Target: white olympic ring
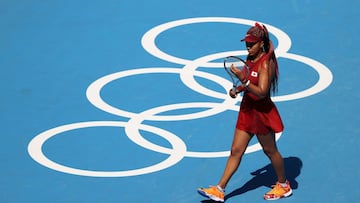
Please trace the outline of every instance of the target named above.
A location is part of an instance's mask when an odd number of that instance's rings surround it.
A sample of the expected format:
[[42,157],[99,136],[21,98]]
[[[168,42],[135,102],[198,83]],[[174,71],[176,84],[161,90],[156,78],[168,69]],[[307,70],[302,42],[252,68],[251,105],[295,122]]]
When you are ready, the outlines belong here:
[[333,79],[332,73],[331,72],[326,66],[315,60],[306,57],[288,53],[282,53],[278,56],[281,57],[292,59],[296,61],[302,62],[308,65],[316,70],[319,76],[317,83],[313,86],[307,89],[297,93],[287,95],[272,97],[273,101],[276,102],[292,100],[298,99],[310,96],[318,93],[322,91],[328,87],[331,83]]
[[[144,34],[142,40],[142,44],[144,49],[151,54],[158,58],[171,62],[178,64],[185,65],[190,63],[193,61],[175,57],[165,53],[158,48],[155,43],[156,39],[158,35],[166,30],[179,26],[196,23],[212,23],[216,22],[225,23],[232,23],[252,26],[258,21],[255,21],[244,19],[224,17],[202,17],[198,18],[191,18],[174,21],[162,24],[153,28]],[[268,24],[261,23],[265,25],[270,33],[275,33],[275,36],[278,40],[279,44],[275,51],[278,53],[286,53],[290,49],[291,45],[291,41],[287,34],[279,29],[272,26]],[[223,67],[223,63],[207,63],[202,65],[206,67]],[[246,55],[247,51],[245,50],[238,55]]]
[[[96,107],[106,112],[130,119],[126,122],[114,121],[99,121],[75,123],[61,126],[48,130],[34,137],[30,142],[28,146],[28,152],[32,158],[40,164],[54,170],[70,174],[86,176],[101,177],[120,177],[141,175],[159,171],[170,167],[182,160],[184,157],[203,158],[225,157],[229,155],[230,151],[206,152],[200,152],[188,151],[185,143],[179,137],[172,133],[162,129],[143,124],[143,120],[164,121],[175,121],[195,119],[211,116],[229,110],[237,111],[239,107],[236,105],[240,99],[231,99],[227,95],[227,87],[231,86],[230,82],[222,77],[202,71],[197,70],[198,67],[218,68],[223,66],[223,63],[209,62],[230,55],[247,55],[246,50],[224,52],[200,57],[194,60],[189,60],[180,58],[164,53],[156,46],[155,41],[158,35],[166,30],[179,26],[196,23],[207,23],[211,22],[222,23],[231,23],[249,25],[253,25],[256,21],[235,18],[217,17],[204,17],[202,18],[190,18],[170,22],[157,26],[146,32],[142,38],[142,45],[145,50],[156,57],[174,63],[184,65],[184,68],[144,68],[128,70],[115,73],[102,77],[90,84],[86,92],[87,99]],[[157,152],[170,155],[167,159],[157,164],[143,168],[124,171],[92,171],[73,168],[62,165],[48,159],[42,151],[42,147],[47,140],[54,136],[71,130],[98,126],[123,127],[128,138],[141,147]],[[104,86],[115,80],[130,76],[148,73],[171,73],[179,74],[182,81],[187,87],[199,93],[215,98],[222,99],[222,103],[204,102],[194,102],[165,105],[149,109],[140,113],[131,112],[116,108],[110,105],[103,100],[100,93]],[[274,34],[278,41],[278,46],[276,49],[277,56],[294,60],[308,65],[316,70],[319,76],[317,83],[308,89],[292,94],[272,97],[273,101],[277,102],[298,99],[313,95],[320,92],[329,86],[332,81],[332,75],[330,70],[324,65],[312,59],[294,54],[287,53],[291,46],[291,41],[287,34],[279,29],[267,24],[261,23],[267,26],[270,33]],[[146,131],[156,134],[164,138],[171,144],[171,148],[167,148],[162,146],[157,145],[145,139],[139,132],[140,129]],[[219,84],[224,88],[225,93],[217,92],[209,89],[201,85],[195,80],[195,76],[210,80]],[[178,115],[157,115],[160,113],[185,108],[204,108],[207,109],[199,112]],[[247,147],[245,154],[257,151],[261,149],[260,143],[257,143]],[[276,140],[280,139],[281,133],[276,133]]]
[[151,173],[165,169],[179,162],[183,158],[186,151],[186,146],[184,142],[177,136],[166,131],[162,129],[142,124],[137,126],[139,128],[150,132],[157,133],[162,137],[166,139],[172,146],[176,153],[171,153],[169,157],[165,160],[157,164],[139,169],[130,170],[126,171],[94,171],[78,169],[65,166],[54,162],[49,159],[43,154],[42,149],[43,144],[49,139],[54,136],[64,132],[76,129],[92,127],[104,126],[108,126],[113,127],[113,126],[124,127],[129,124],[127,122],[111,121],[95,121],[89,122],[76,123],[60,126],[46,131],[38,135],[33,139],[31,141],[28,146],[28,151],[30,155],[34,160],[51,169],[62,172],[70,174],[85,176],[100,177],[118,177],[133,176]]
[[[126,126],[125,131],[129,138],[138,145],[150,150],[155,151],[160,153],[169,154],[177,153],[175,149],[170,149],[160,146],[148,141],[140,134],[138,126],[150,115],[154,115],[168,111],[175,110],[173,109],[192,108],[197,107],[196,103],[189,103],[185,104],[171,105],[163,106],[147,110],[133,117],[128,121],[128,125]],[[188,157],[199,158],[210,158],[225,157],[229,155],[231,151],[227,151],[215,152],[197,152],[187,151],[184,156]],[[257,144],[249,145],[244,153],[249,153],[261,150],[261,146],[258,142]],[[221,104],[217,103],[200,103],[199,107],[211,107],[216,108]],[[276,133],[276,141],[279,139],[282,133]],[[188,119],[190,118],[185,117],[184,120]]]
[[[101,90],[104,86],[113,81],[125,77],[139,74],[152,73],[180,73],[184,71],[183,69],[175,68],[146,68],[142,69],[135,69],[119,72],[105,76],[97,80],[90,85],[87,90],[86,94],[89,101],[96,107],[106,112],[116,115],[128,118],[131,118],[137,115],[136,113],[128,112],[114,107],[106,103],[101,97]],[[148,121],[149,120],[172,121],[177,120],[192,119],[201,118],[203,115],[208,116],[217,114],[222,112],[227,109],[226,106],[237,102],[226,95],[222,95],[222,99],[224,99],[223,105],[211,106],[214,109],[206,110],[204,112],[182,115],[183,116],[171,115],[144,115]],[[224,88],[232,85],[229,81],[221,77],[208,73],[200,71],[193,72],[195,76],[203,77],[211,80],[215,82],[219,82]],[[208,107],[202,103],[203,104],[198,105],[194,105],[193,108]],[[207,94],[212,95],[212,92],[208,91]],[[184,80],[187,81],[186,77]],[[192,78],[188,78],[189,80]]]
[[[294,54],[284,53],[279,57],[289,58],[301,62],[303,62],[316,70],[319,75],[319,79],[317,83],[313,86],[307,89],[297,93],[286,95],[280,96],[276,96],[272,97],[273,101],[276,102],[292,100],[298,99],[310,96],[317,93],[322,91],[330,85],[332,81],[332,75],[329,69],[328,69],[322,64],[312,59]],[[220,58],[223,58],[230,55],[239,55],[242,51],[234,51],[232,52],[226,52],[208,55],[197,59],[186,65],[182,68],[187,71],[180,72],[182,73],[181,77],[183,82],[191,89],[201,94],[207,93],[204,95],[217,95],[216,98],[222,98],[228,94],[221,94],[208,89],[202,86],[196,81],[194,77],[190,77],[190,74],[195,71],[197,71],[196,69],[206,62]],[[194,74],[191,75],[194,76]]]

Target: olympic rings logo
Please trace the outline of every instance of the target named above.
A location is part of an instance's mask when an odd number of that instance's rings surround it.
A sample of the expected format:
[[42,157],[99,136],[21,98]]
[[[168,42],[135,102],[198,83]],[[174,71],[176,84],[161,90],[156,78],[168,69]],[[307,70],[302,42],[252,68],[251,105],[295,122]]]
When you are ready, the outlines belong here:
[[[205,17],[201,18],[190,18],[170,22],[154,27],[144,34],[142,38],[142,45],[144,49],[155,57],[177,64],[183,65],[182,68],[161,67],[141,68],[122,71],[104,76],[93,82],[87,89],[86,94],[89,101],[96,107],[108,113],[130,119],[126,122],[114,121],[95,121],[74,123],[53,128],[43,132],[33,138],[28,145],[28,152],[32,159],[44,166],[57,171],[75,175],[97,177],[124,177],[141,175],[156,172],[170,167],[181,161],[184,157],[205,158],[225,157],[229,155],[229,151],[209,152],[204,152],[188,151],[186,145],[183,140],[176,135],[163,129],[148,125],[143,124],[144,120],[157,121],[181,121],[202,118],[212,116],[228,110],[238,111],[239,107],[236,105],[241,98],[235,99],[231,99],[226,93],[231,84],[227,79],[214,74],[198,70],[198,67],[218,68],[222,68],[222,63],[210,62],[218,59],[223,58],[229,55],[246,55],[248,51],[242,50],[230,51],[204,56],[194,60],[189,60],[173,56],[163,52],[156,46],[155,39],[164,31],[180,26],[198,23],[231,23],[252,26],[256,21],[236,18],[218,17]],[[78,169],[62,165],[51,160],[43,153],[42,147],[47,140],[61,133],[73,130],[92,127],[124,127],[126,135],[129,139],[138,145],[149,150],[169,155],[169,157],[159,163],[144,168],[122,171],[97,171]],[[211,97],[222,100],[222,103],[206,102],[197,102],[181,103],[156,107],[139,113],[125,111],[105,102],[102,98],[100,92],[104,86],[116,80],[131,76],[142,74],[150,74],[155,73],[178,74],[181,80],[187,87],[196,92]],[[317,61],[307,57],[294,54],[288,52],[291,46],[291,41],[287,34],[277,28],[267,24],[263,23],[268,29],[278,40],[278,45],[275,50],[278,58],[284,58],[303,63],[312,68],[318,73],[319,77],[317,82],[311,87],[305,90],[291,94],[272,97],[273,101],[278,102],[298,99],[310,96],[319,93],[325,89],[331,84],[333,77],[331,71],[324,65]],[[147,140],[141,135],[140,130],[153,133],[165,139],[171,144],[171,148],[162,147]],[[218,92],[205,87],[200,84],[195,80],[195,76],[210,80],[220,85],[224,88],[225,92]],[[190,109],[193,108],[204,108],[204,111],[179,115],[161,115],[161,113],[180,109]],[[261,149],[260,143],[256,143],[248,147],[245,153],[249,153],[257,151]],[[280,138],[281,132],[276,135],[276,141]]]

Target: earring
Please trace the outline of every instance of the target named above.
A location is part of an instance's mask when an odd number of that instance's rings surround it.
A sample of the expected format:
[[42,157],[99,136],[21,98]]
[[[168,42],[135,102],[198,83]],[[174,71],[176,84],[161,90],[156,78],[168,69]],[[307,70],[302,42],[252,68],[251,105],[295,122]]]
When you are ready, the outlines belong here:
[[263,45],[261,48],[264,53],[265,51],[265,49]]

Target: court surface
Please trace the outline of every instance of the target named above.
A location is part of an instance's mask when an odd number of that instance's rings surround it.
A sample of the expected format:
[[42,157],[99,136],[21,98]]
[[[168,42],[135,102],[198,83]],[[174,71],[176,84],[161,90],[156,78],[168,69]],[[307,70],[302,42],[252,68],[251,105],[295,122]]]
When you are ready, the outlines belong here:
[[[66,203],[112,203],[117,202],[146,203],[150,202],[179,203],[210,202],[197,194],[196,189],[217,183],[223,171],[231,143],[241,96],[234,100],[225,95],[231,84],[222,68],[221,60],[229,54],[246,55],[245,46],[240,41],[248,28],[256,22],[264,23],[268,28],[275,46],[280,68],[279,92],[273,97],[285,123],[285,131],[277,135],[277,142],[284,159],[288,177],[294,190],[294,195],[278,202],[300,203],[307,202],[353,202],[360,199],[359,140],[360,132],[359,85],[359,7],[359,1],[263,1],[176,1],[118,1],[114,0],[94,1],[38,1],[19,1],[1,0],[0,5],[0,35],[1,141],[0,154],[1,166],[0,203],[41,202]],[[271,165],[254,138],[250,144],[239,168],[226,189],[226,202],[264,202],[262,196],[276,180]]]

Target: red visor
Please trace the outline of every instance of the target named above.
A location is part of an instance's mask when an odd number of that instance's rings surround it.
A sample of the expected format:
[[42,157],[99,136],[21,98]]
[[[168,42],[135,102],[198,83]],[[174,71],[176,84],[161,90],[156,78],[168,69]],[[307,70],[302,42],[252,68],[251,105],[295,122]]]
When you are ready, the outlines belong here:
[[256,42],[261,41],[261,38],[259,37],[253,36],[255,35],[247,34],[244,39],[240,40],[242,41],[249,42]]

